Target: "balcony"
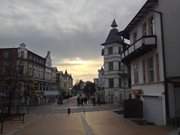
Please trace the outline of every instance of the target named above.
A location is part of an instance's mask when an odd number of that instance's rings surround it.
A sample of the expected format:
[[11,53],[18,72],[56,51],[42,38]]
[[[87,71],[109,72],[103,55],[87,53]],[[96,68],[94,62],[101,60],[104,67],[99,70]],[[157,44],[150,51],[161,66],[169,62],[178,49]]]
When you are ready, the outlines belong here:
[[141,56],[155,48],[156,48],[157,44],[157,37],[154,35],[150,36],[144,36],[139,39],[134,43],[124,50],[122,54],[122,61],[125,63],[127,63],[136,58]]

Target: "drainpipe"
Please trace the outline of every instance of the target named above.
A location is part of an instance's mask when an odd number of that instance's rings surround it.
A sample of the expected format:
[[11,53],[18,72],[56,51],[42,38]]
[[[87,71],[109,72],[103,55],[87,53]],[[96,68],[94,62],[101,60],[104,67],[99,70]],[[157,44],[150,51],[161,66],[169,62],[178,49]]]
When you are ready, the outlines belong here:
[[164,30],[163,17],[163,13],[159,11],[151,9],[150,11],[159,15],[160,17],[161,32],[162,49],[163,61],[163,71],[164,77],[165,91],[165,97],[166,111],[166,119],[167,117],[166,122],[169,117],[169,102],[168,91],[167,76],[166,69],[166,65],[165,50],[165,45]]

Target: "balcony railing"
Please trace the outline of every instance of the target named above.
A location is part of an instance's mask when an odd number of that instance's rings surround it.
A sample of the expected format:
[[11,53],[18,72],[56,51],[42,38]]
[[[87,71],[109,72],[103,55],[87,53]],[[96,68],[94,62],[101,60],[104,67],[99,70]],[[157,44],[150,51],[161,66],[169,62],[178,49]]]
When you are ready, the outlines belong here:
[[144,36],[139,39],[127,48],[126,48],[122,54],[122,61],[124,62],[128,62],[133,59],[138,57],[141,56],[147,52],[153,50],[151,49],[156,48],[157,44],[157,37],[154,35],[150,36]]

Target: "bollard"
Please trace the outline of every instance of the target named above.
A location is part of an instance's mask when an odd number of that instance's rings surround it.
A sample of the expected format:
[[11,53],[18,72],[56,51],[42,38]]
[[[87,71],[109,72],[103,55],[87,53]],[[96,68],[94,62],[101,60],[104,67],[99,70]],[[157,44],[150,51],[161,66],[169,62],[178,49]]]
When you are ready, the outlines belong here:
[[71,111],[71,109],[69,107],[67,110],[68,115],[70,115]]

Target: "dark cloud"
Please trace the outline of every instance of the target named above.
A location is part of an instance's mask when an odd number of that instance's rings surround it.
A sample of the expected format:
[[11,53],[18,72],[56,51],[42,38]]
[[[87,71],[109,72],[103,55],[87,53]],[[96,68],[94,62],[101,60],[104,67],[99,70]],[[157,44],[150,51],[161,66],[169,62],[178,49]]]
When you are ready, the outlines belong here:
[[0,9],[0,47],[17,47],[21,42],[25,42],[28,48],[44,56],[49,49],[52,53],[53,59],[55,64],[57,64],[62,60],[66,58],[72,58],[79,57],[85,59],[96,59],[101,56],[101,48],[100,44],[104,41],[109,31],[111,22],[115,17],[117,21],[121,30],[126,26],[138,10],[143,4],[145,0],[134,0],[130,1],[126,0],[1,0]]

